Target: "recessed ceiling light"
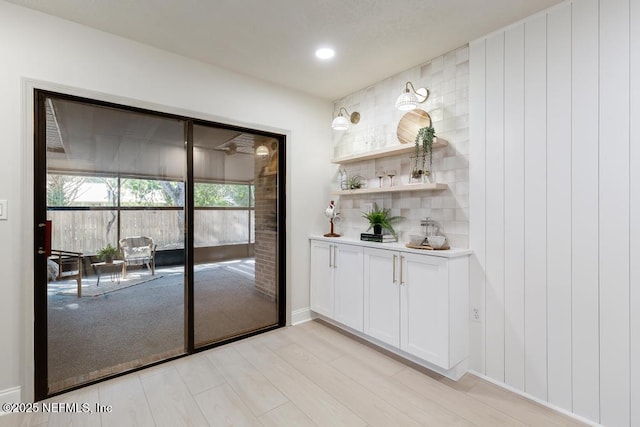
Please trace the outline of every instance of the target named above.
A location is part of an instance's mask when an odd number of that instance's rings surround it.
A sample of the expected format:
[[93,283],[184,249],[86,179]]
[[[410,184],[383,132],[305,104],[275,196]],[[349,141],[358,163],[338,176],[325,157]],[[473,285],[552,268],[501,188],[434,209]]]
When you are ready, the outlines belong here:
[[332,58],[335,54],[335,52],[333,49],[325,47],[326,48],[320,48],[316,50],[315,54],[317,58],[322,59],[328,59]]

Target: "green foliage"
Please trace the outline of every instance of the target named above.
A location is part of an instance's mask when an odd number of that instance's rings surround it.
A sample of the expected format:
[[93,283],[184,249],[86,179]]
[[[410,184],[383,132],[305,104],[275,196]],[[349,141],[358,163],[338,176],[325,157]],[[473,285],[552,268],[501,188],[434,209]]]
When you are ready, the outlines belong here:
[[347,183],[349,189],[360,189],[362,186],[362,177],[358,175],[354,175],[354,176],[349,177]]
[[115,257],[119,255],[120,254],[120,250],[114,247],[109,243],[104,247],[102,248],[97,252],[97,255],[100,259],[104,261],[108,257]]
[[194,202],[196,207],[228,207],[233,206],[244,207],[248,207],[251,199],[251,205],[253,205],[253,191],[251,191],[250,186],[245,184],[222,184],[194,183]]
[[158,204],[158,199],[162,199],[166,202],[168,198],[164,195],[160,182],[161,181],[144,179],[123,179],[121,183],[122,188],[124,189],[132,196],[133,200],[131,201],[121,199],[121,203],[124,205],[132,204],[138,206],[152,206]]
[[379,225],[385,230],[386,230],[396,237],[396,233],[393,228],[392,223],[396,222],[404,218],[400,216],[390,216],[390,209],[382,208],[384,209],[379,209],[377,204],[373,203],[373,208],[370,212],[366,213],[363,212],[362,216],[369,221],[369,228],[366,230],[369,231],[375,225]]
[[431,126],[420,128],[416,136],[415,143],[415,162],[416,160],[415,170],[419,169],[417,163],[420,156],[422,160],[422,170],[425,171],[426,161],[427,155],[429,160],[429,172],[432,167],[432,160],[433,140],[435,136],[435,129]]
[[[185,202],[185,186],[183,181],[167,181],[151,179],[123,178],[120,183],[120,206],[142,206],[149,207],[170,206],[183,207]],[[81,177],[70,175],[49,174],[47,180],[47,200],[48,206],[71,206],[83,191],[83,184],[102,184],[107,192],[107,200],[102,204],[108,206],[116,206],[118,199],[118,179],[107,177]],[[248,184],[194,183],[194,201],[196,207],[247,207],[255,205],[254,194],[254,186]]]

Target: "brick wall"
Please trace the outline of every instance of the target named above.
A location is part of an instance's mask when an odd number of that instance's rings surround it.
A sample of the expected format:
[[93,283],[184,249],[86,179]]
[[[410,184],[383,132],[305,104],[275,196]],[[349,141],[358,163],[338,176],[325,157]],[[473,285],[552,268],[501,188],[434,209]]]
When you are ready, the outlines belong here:
[[[277,175],[274,169],[277,169],[277,165],[267,158],[260,158],[256,155],[255,204],[255,286],[258,291],[274,299],[277,294],[277,226]],[[277,155],[273,149],[271,155]]]

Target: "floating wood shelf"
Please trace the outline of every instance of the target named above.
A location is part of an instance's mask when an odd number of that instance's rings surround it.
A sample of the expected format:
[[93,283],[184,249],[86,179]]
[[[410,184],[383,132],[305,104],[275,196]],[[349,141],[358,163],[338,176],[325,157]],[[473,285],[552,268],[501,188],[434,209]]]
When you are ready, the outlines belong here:
[[368,188],[349,190],[342,190],[334,191],[330,194],[337,195],[353,195],[377,193],[390,193],[395,192],[418,191],[439,191],[448,189],[448,185],[443,183],[419,183],[415,184],[398,185],[391,187],[372,188]]
[[[399,144],[363,153],[356,154],[332,159],[330,163],[339,164],[345,164],[350,163],[394,156],[399,155],[413,153],[415,149],[415,144]],[[435,137],[433,144],[433,149],[444,147],[448,145],[447,141],[441,138]]]

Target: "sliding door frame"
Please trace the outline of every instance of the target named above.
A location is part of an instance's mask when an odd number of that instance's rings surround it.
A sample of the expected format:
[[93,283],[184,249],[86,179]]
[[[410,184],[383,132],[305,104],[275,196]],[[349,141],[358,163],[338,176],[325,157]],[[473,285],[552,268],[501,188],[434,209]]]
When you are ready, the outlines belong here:
[[[33,88],[34,110],[34,180],[33,185],[34,227],[34,286],[34,389],[35,401],[41,400],[87,386],[212,348],[285,326],[286,320],[286,164],[286,136],[281,134],[157,111],[52,91],[44,89]],[[185,217],[184,330],[184,354],[118,373],[52,393],[49,392],[48,376],[47,265],[47,257],[45,253],[45,245],[47,210],[46,184],[47,180],[46,130],[46,111],[44,102],[48,98],[52,98],[83,103],[89,105],[116,109],[184,121],[184,139],[186,147]],[[195,124],[274,138],[278,141],[277,202],[277,280],[277,324],[234,337],[195,348],[194,277],[194,197],[193,130]]]

